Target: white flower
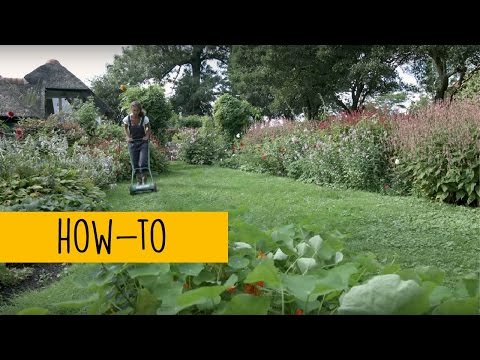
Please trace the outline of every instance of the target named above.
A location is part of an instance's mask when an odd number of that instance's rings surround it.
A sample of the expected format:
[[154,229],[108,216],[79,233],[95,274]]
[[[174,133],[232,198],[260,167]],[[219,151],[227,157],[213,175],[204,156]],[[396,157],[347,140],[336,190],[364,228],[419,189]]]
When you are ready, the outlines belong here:
[[398,159],[395,160],[395,165],[399,165],[400,164],[400,160]]
[[240,138],[240,133],[237,133],[236,136],[236,138]]

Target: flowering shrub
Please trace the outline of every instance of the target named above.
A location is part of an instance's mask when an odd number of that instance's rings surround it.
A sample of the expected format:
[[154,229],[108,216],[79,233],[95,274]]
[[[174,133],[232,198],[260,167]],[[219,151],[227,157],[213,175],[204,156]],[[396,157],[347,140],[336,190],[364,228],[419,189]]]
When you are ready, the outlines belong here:
[[450,203],[480,206],[480,106],[478,100],[466,100],[454,102],[448,105],[434,105],[423,108],[409,117],[394,123],[392,142],[399,162],[396,166],[396,173],[406,186],[411,188],[414,193],[434,199]]
[[81,127],[78,123],[72,120],[65,120],[61,121],[57,115],[51,115],[48,119],[44,120],[27,118],[19,121],[16,125],[16,129],[21,129],[23,133],[23,137],[29,135],[36,137],[43,135],[48,136],[56,135],[65,136],[69,145],[72,145],[86,135],[85,131]]
[[299,123],[286,122],[282,126],[270,127],[253,127],[248,130],[244,137],[235,141],[232,150],[232,156],[223,165],[250,171],[266,172],[277,176],[289,176],[307,182],[313,182],[319,184],[335,184],[347,187],[375,191],[380,191],[388,180],[391,153],[388,145],[389,125],[381,115],[359,114],[329,119],[328,121]]
[[221,158],[224,154],[226,147],[226,141],[223,132],[219,129],[215,127],[203,127],[199,129],[185,128],[179,131],[172,139],[177,146],[178,150],[178,158],[192,164],[201,164],[210,165]]
[[111,159],[98,153],[90,154],[86,150],[69,149],[66,137],[40,135],[36,138],[28,134],[23,141],[4,138],[0,139],[0,156],[2,160],[0,164],[0,204],[10,207],[9,210],[31,209],[31,211],[41,209],[54,211],[79,209],[100,210],[108,208],[103,199],[104,195],[96,185],[101,185],[116,180],[109,177],[111,163]]

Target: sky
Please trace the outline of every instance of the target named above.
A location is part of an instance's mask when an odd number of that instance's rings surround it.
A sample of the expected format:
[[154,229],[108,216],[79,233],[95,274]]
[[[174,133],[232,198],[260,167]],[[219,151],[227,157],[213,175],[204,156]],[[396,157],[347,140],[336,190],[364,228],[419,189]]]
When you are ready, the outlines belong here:
[[94,77],[103,75],[106,71],[106,64],[113,64],[114,54],[120,55],[122,52],[122,48],[128,45],[0,45],[0,75],[4,77],[21,78],[31,72],[51,59],[56,59],[63,66],[83,82],[89,87]]

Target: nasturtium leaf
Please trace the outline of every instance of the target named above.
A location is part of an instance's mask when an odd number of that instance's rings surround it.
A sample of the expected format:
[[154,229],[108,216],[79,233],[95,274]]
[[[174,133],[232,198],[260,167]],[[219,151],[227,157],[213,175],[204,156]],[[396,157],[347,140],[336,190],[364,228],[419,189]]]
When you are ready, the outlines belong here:
[[423,290],[414,280],[401,280],[400,276],[396,274],[387,274],[373,277],[367,283],[352,287],[340,300],[340,306],[337,313],[344,314],[380,314],[384,315],[405,314],[421,314],[427,312],[430,307],[428,299]]
[[443,302],[447,299],[451,297],[452,297],[453,294],[451,289],[447,287],[443,286],[436,286],[431,292],[429,296],[430,305],[432,306],[436,306]]
[[200,263],[180,263],[176,265],[176,266],[179,272],[180,272],[185,275],[197,276],[204,268],[206,264]]
[[465,275],[461,280],[470,297],[479,296],[480,294],[480,287],[479,289],[480,282],[479,275],[474,273],[470,273],[470,274]]
[[181,309],[198,304],[204,303],[208,301],[214,301],[222,292],[226,290],[226,286],[206,286],[185,292],[177,297],[177,306]]
[[343,260],[343,256],[344,257],[342,252],[337,251],[335,254],[335,264],[337,264]]
[[313,294],[316,298],[320,295],[326,295],[332,292],[337,291],[344,290],[348,288],[348,282],[351,275],[357,272],[357,269],[353,263],[347,263],[330,269],[323,272],[323,276],[319,277],[315,288]]
[[287,291],[293,295],[296,298],[302,301],[307,301],[308,297],[312,301],[312,294],[318,280],[317,276],[311,275],[291,275],[287,274],[282,276],[283,283]]
[[146,289],[140,289],[138,293],[135,309],[135,315],[151,315],[155,314],[159,303],[158,299],[151,293]]
[[249,260],[249,259],[243,256],[242,256],[232,255],[234,256],[230,256],[228,262],[228,266],[234,269],[241,269],[247,267],[250,261]]
[[297,250],[297,255],[300,257],[304,256],[309,248],[309,245],[303,241],[296,246]]
[[479,302],[480,300],[478,296],[474,296],[476,297],[472,297],[461,299],[454,299],[443,302],[439,306],[435,308],[432,314],[435,315],[479,315],[480,311]]
[[267,315],[270,305],[271,298],[263,296],[256,296],[245,294],[240,294],[233,297],[223,310],[218,314],[229,315]]
[[150,264],[136,264],[132,267],[126,269],[130,277],[135,278],[142,276],[154,276],[166,273],[170,271],[170,264],[166,263],[154,263]]
[[214,283],[216,279],[216,273],[211,269],[204,268],[198,275],[193,278],[193,282],[195,285],[199,285],[205,282],[208,283]]
[[308,240],[308,242],[312,248],[316,251],[318,251],[320,248],[323,242],[323,240],[320,235],[316,235],[312,237]]
[[243,242],[234,242],[232,245],[233,250],[248,249],[252,249],[252,246],[250,244]]
[[274,288],[279,288],[281,285],[281,281],[278,274],[278,269],[276,268],[272,259],[265,259],[259,263],[247,276],[244,281],[246,283],[254,283],[260,281],[265,281],[270,286]]
[[422,281],[430,281],[435,283],[439,285],[443,282],[444,278],[444,274],[445,275],[443,271],[433,266],[419,266],[414,269]]
[[287,256],[279,247],[275,253],[275,255],[273,257],[274,260],[278,260],[280,261],[284,260],[288,258],[288,254]]
[[228,288],[234,286],[235,284],[238,280],[238,276],[236,274],[232,274],[226,281],[223,285]]
[[313,268],[316,264],[316,263],[315,259],[311,258],[299,258],[297,261],[297,265],[299,269],[302,274],[306,273],[309,269]]

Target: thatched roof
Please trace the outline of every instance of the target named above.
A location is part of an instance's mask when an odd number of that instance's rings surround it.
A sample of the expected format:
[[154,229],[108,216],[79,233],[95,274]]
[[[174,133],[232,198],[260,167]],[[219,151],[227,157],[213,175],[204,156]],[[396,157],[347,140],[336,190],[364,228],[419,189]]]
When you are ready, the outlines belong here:
[[39,67],[24,77],[27,82],[32,83],[38,83],[43,80],[47,89],[56,89],[79,90],[90,90],[85,84],[63,66],[56,60],[49,60],[47,63]]
[[12,79],[0,78],[0,116],[5,116],[9,111],[13,112],[16,117],[29,117],[40,118],[44,117],[44,112],[43,94],[45,90],[42,83],[38,84],[27,84],[20,81],[21,79]]
[[89,96],[93,96],[97,107],[105,114],[111,114],[112,112],[108,105],[100,99],[80,80],[63,66],[56,60],[49,60],[47,63],[39,67],[22,78],[2,78],[0,75],[0,117],[5,117],[7,112],[12,111],[16,117],[28,117],[45,118],[45,113],[46,99],[63,97],[72,98],[79,97],[85,101]]

